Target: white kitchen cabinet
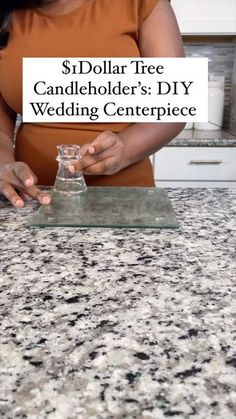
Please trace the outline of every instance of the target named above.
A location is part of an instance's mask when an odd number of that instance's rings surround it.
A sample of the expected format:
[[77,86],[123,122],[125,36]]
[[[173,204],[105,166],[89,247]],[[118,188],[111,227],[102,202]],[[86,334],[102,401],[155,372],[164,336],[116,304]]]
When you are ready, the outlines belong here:
[[155,154],[153,163],[155,180],[158,186],[169,187],[236,187],[236,148],[220,147],[165,147]]
[[171,4],[175,12],[182,35],[236,35],[236,0],[171,0]]

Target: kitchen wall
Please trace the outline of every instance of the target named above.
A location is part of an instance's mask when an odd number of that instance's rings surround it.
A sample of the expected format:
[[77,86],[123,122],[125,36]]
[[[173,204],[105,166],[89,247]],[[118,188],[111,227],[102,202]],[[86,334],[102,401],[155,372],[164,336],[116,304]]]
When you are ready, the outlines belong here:
[[234,61],[234,65],[232,81],[232,89],[231,100],[232,106],[231,104],[230,121],[230,131],[231,133],[236,135],[236,55],[235,53]]
[[[223,124],[223,129],[230,129],[232,126],[232,118],[234,121],[235,127],[236,129],[236,124],[235,117],[232,116],[232,86],[234,62],[236,55],[236,48],[235,44],[229,43],[216,43],[212,44],[202,43],[196,43],[192,44],[185,44],[185,50],[186,56],[196,56],[207,57],[209,60],[209,73],[214,73],[218,75],[225,75],[225,102]],[[235,95],[236,93],[236,79],[234,82],[235,86]],[[236,106],[236,98],[235,100],[235,108]],[[236,62],[235,65],[236,68]]]

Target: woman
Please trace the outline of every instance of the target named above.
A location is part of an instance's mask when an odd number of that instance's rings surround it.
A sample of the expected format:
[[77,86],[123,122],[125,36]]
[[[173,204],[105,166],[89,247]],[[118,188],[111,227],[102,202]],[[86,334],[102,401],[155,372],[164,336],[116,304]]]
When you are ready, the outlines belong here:
[[49,202],[49,196],[39,190],[35,184],[48,185],[53,184],[57,168],[55,160],[56,154],[56,145],[64,143],[75,143],[81,146],[82,165],[87,184],[95,186],[154,186],[152,168],[148,157],[176,136],[183,128],[184,124],[176,123],[171,124],[163,123],[136,124],[118,123],[22,124],[17,133],[15,149],[12,144],[16,115],[22,113],[22,76],[21,71],[22,57],[153,57],[180,57],[184,56],[181,38],[175,17],[168,0],[11,0],[1,0],[0,12],[1,23],[0,78],[0,192],[16,207],[22,207],[29,196],[44,204]]

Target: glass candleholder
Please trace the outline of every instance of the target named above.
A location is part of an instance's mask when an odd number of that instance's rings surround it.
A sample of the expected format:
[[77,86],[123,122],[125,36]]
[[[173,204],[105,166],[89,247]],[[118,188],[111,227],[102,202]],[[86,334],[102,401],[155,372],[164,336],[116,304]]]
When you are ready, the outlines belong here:
[[57,147],[58,155],[56,159],[58,162],[58,169],[53,189],[54,192],[61,194],[72,196],[85,192],[87,189],[86,183],[82,171],[78,170],[74,171],[70,169],[72,165],[80,160],[80,156],[79,152],[80,148],[78,145],[59,145]]

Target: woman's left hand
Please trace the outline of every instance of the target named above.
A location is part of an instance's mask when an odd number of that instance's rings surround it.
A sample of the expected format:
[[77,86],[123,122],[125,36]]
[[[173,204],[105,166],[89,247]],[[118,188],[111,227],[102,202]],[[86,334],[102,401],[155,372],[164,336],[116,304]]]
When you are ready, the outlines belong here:
[[74,166],[74,170],[82,170],[84,174],[91,175],[110,175],[114,174],[118,172],[123,168],[127,166],[126,161],[127,157],[124,142],[120,139],[118,135],[110,131],[104,131],[95,138],[95,140],[88,144],[81,146],[80,151],[80,160],[71,167],[72,172]]

